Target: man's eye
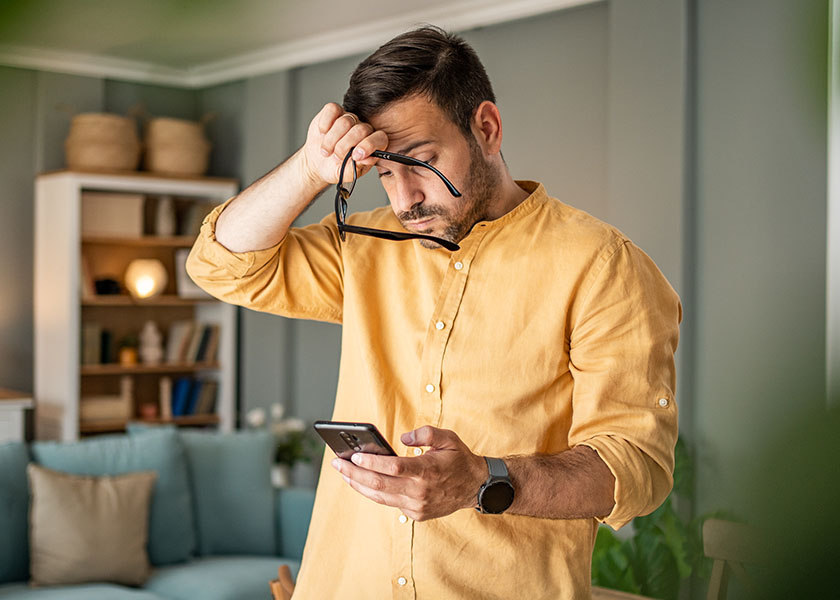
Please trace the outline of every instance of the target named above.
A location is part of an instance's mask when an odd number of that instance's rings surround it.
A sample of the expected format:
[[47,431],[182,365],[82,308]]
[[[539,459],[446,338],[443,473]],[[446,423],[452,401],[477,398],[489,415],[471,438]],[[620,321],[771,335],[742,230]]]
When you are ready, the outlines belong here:
[[379,171],[378,174],[380,178],[387,177],[391,175],[393,173],[390,171]]

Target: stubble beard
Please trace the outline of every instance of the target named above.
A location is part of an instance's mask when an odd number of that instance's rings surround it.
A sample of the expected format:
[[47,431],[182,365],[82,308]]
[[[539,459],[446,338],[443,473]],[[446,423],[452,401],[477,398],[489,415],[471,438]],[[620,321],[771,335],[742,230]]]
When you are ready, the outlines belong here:
[[[431,216],[442,216],[448,221],[443,232],[437,236],[457,244],[466,237],[477,222],[486,219],[488,210],[494,195],[499,189],[500,174],[483,158],[479,144],[470,137],[470,163],[469,174],[462,197],[453,200],[458,203],[449,211],[439,206],[425,207],[421,205],[399,215],[400,221],[416,220]],[[441,248],[438,243],[428,240],[419,240],[422,247],[429,249]],[[427,231],[421,232],[436,235]]]

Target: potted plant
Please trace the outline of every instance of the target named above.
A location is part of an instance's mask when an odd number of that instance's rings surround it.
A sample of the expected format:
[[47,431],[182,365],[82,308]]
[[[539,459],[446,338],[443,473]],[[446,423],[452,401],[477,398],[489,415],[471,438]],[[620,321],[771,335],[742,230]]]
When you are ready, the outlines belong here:
[[280,403],[276,403],[271,406],[271,420],[267,422],[265,409],[259,408],[253,409],[246,414],[246,421],[249,427],[256,429],[266,427],[273,435],[275,439],[274,452],[274,463],[272,469],[272,482],[275,487],[285,487],[289,485],[291,469],[299,462],[311,462],[310,452],[313,446],[313,441],[308,434],[306,424],[301,418],[284,418],[285,407]]

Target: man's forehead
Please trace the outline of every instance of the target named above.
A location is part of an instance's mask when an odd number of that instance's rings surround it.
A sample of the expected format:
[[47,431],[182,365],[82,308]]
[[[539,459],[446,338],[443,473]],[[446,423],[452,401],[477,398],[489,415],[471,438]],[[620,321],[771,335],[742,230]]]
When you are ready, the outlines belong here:
[[424,145],[433,144],[454,133],[457,128],[448,120],[443,112],[432,102],[424,96],[414,96],[391,103],[368,120],[375,129],[384,131],[389,136],[389,144],[388,149],[395,152],[406,154]]

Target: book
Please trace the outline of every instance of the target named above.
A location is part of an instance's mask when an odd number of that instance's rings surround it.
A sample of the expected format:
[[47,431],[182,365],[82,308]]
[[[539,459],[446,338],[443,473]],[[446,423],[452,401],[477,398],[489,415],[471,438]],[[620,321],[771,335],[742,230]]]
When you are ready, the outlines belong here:
[[215,363],[218,359],[218,351],[220,336],[220,326],[216,324],[210,324],[210,334],[206,350],[200,362],[211,363]]
[[166,420],[171,420],[172,416],[172,380],[169,376],[160,377],[159,384],[159,410],[161,419]]
[[183,416],[186,414],[188,398],[191,385],[191,379],[184,377],[180,377],[175,380],[172,391],[172,408],[171,413],[173,417]]
[[82,330],[81,365],[91,365],[100,364],[101,358],[101,338],[102,332],[100,324],[95,323],[83,323]]
[[199,398],[202,390],[204,386],[204,382],[201,380],[192,380],[185,409],[185,415],[191,415],[196,414]]
[[191,364],[196,362],[196,358],[204,331],[204,326],[196,323],[192,330],[189,341],[186,345],[183,357],[184,362]]
[[186,356],[187,348],[192,338],[192,334],[196,324],[190,320],[181,320],[173,322],[169,329],[165,359],[167,363],[179,363],[186,362]]
[[195,410],[195,414],[213,414],[216,410],[216,402],[218,386],[217,382],[212,380],[204,381],[199,396],[198,404]]

